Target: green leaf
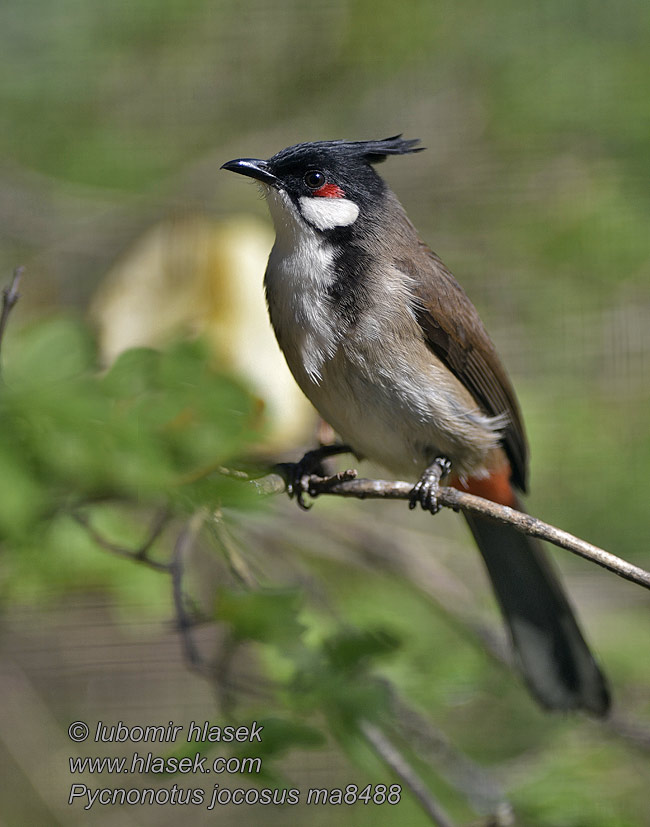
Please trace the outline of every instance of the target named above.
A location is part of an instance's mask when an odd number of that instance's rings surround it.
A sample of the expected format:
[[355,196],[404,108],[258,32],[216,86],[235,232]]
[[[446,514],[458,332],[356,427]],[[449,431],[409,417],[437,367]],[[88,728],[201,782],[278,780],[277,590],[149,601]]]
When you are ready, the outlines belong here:
[[94,355],[94,348],[88,329],[76,320],[64,318],[56,318],[36,323],[24,329],[19,336],[12,337],[10,350],[4,357],[4,378],[8,386],[25,387],[40,387],[44,384],[53,385],[80,375],[92,366]]
[[393,633],[381,628],[375,629],[353,629],[346,629],[325,641],[324,650],[331,665],[336,669],[350,669],[371,658],[392,654],[400,645],[400,641]]
[[229,623],[237,640],[251,640],[278,645],[297,642],[301,637],[305,628],[298,620],[300,604],[300,593],[293,589],[282,589],[248,592],[221,589],[217,595],[216,618]]
[[3,439],[0,443],[0,534],[16,539],[28,532],[40,515],[46,504],[46,491],[21,457],[15,445],[9,445]]
[[323,734],[317,729],[298,720],[276,716],[260,719],[259,723],[263,725],[262,743],[256,746],[256,752],[261,756],[279,755],[295,747],[308,748],[315,748],[323,745],[325,741]]

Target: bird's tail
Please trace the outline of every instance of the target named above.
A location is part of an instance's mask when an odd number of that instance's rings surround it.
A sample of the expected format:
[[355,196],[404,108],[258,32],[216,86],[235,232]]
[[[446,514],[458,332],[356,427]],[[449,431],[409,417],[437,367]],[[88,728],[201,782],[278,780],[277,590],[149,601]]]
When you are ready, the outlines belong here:
[[[604,716],[609,709],[610,699],[607,684],[584,639],[564,590],[540,541],[517,531],[509,525],[496,522],[475,514],[465,513],[465,517],[481,552],[513,644],[516,660],[531,691],[543,706],[552,709],[568,710],[582,708],[597,716]],[[471,484],[461,486],[467,490],[521,509],[512,489],[508,493],[509,501],[505,503],[502,496],[490,496],[483,485],[475,492]]]

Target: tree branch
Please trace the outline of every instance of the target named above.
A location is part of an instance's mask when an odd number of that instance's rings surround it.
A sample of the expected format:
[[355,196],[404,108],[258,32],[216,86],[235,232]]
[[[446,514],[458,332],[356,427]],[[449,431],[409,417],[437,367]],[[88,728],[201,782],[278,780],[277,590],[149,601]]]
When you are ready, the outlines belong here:
[[20,266],[14,269],[11,284],[3,289],[2,294],[2,305],[0,313],[0,351],[1,349],[8,320],[11,312],[20,297],[18,290],[21,277],[24,271],[24,267]]
[[172,578],[172,594],[176,617],[177,626],[180,633],[181,642],[184,656],[190,667],[200,672],[205,669],[205,665],[192,634],[192,629],[195,624],[186,607],[186,601],[182,586],[183,577],[186,559],[193,547],[207,517],[206,509],[198,509],[183,527],[177,538],[173,552],[172,560],[168,567]]
[[444,733],[410,703],[405,702],[393,688],[390,683],[384,682],[391,695],[391,704],[397,730],[413,752],[430,767],[436,766],[437,770],[455,790],[463,794],[475,811],[490,815],[489,824],[493,827],[510,827],[515,824],[513,809],[496,778],[496,773],[486,769],[471,759],[457,748]]
[[[452,510],[478,514],[509,525],[521,532],[552,543],[603,567],[623,578],[650,589],[650,573],[600,548],[527,514],[451,487],[441,486],[438,493],[438,503]],[[353,470],[329,477],[309,476],[308,481],[308,494],[313,497],[326,494],[363,499],[391,499],[408,500],[413,488],[412,484],[407,482],[364,479],[355,479]],[[279,474],[270,474],[254,482],[260,493],[280,493],[287,490],[285,481]]]
[[149,534],[140,547],[133,549],[122,546],[109,540],[94,528],[86,515],[76,510],[70,511],[70,516],[78,523],[85,528],[89,536],[103,549],[117,556],[128,558],[145,565],[157,571],[171,572],[171,564],[163,563],[153,559],[149,555],[149,551],[160,536],[171,517],[170,512],[166,509],[161,509],[154,518]]
[[439,827],[455,827],[449,818],[412,767],[390,741],[379,727],[365,719],[360,721],[360,729],[365,738],[374,750],[378,754],[416,798],[433,823]]

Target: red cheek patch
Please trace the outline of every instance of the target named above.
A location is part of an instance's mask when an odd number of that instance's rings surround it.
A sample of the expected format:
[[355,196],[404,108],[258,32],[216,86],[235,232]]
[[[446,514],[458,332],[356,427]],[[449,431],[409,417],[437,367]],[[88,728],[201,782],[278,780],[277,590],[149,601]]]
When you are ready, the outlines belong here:
[[316,196],[334,198],[343,198],[345,194],[341,188],[334,184],[326,183],[318,189],[314,191],[314,195]]

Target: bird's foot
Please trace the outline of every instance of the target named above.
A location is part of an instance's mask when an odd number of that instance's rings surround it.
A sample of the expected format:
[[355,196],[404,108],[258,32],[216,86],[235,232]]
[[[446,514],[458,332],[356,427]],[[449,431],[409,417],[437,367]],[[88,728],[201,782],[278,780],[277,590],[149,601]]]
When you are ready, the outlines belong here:
[[309,486],[310,478],[313,474],[324,478],[325,472],[322,462],[327,458],[338,454],[351,452],[349,446],[337,444],[323,446],[307,452],[297,463],[279,463],[273,469],[282,476],[286,483],[287,491],[290,498],[295,498],[299,507],[305,511],[312,507],[304,501],[305,495],[310,493]]
[[437,496],[441,480],[448,475],[451,469],[451,463],[446,457],[438,456],[433,462],[424,472],[419,480],[414,487],[409,497],[409,509],[413,509],[419,503],[423,509],[428,511],[432,514],[437,514],[441,507],[438,502]]

